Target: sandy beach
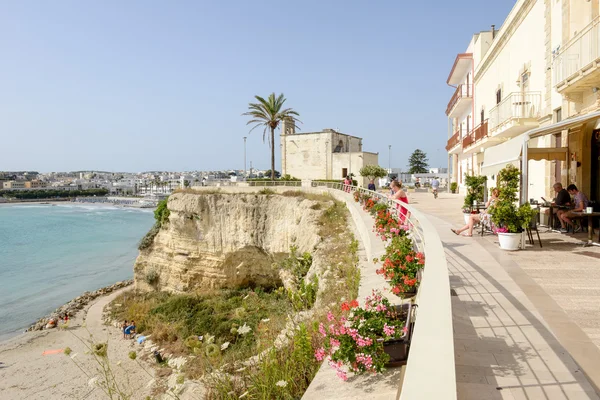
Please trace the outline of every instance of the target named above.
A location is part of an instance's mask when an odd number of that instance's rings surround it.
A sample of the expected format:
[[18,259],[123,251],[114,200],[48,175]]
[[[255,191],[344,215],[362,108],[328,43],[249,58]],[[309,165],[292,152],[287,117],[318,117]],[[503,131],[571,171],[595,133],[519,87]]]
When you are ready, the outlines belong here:
[[[124,291],[131,290],[130,286],[96,299],[87,306],[74,318],[69,323],[69,327],[63,330],[53,329],[23,334],[0,343],[0,391],[2,399],[103,399],[107,398],[100,388],[87,384],[94,376],[99,376],[96,370],[97,365],[92,357],[85,353],[86,347],[78,338],[87,341],[92,334],[94,342],[108,342],[108,357],[119,383],[127,387],[133,399],[143,399],[150,394],[152,387],[150,374],[155,373],[146,362],[139,360],[147,372],[135,361],[128,357],[129,352],[133,350],[140,351],[142,346],[131,340],[124,340],[119,328],[104,325],[102,319],[103,307]],[[47,351],[66,349],[71,347],[72,353],[68,356],[61,352],[44,355]],[[78,368],[74,361],[81,365],[82,369]]]

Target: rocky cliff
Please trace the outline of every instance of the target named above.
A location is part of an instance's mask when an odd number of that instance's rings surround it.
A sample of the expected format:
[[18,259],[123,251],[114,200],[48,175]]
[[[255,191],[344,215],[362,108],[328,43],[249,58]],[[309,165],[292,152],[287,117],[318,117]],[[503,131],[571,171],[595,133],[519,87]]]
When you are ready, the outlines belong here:
[[278,269],[272,264],[288,253],[292,245],[297,246],[299,252],[312,252],[320,241],[318,220],[322,212],[319,202],[296,196],[268,195],[249,193],[232,194],[199,192],[195,193],[176,193],[170,196],[168,203],[169,221],[163,225],[149,248],[141,250],[134,267],[135,287],[142,290],[162,290],[172,292],[190,292],[221,288],[258,285],[273,286],[281,283]]

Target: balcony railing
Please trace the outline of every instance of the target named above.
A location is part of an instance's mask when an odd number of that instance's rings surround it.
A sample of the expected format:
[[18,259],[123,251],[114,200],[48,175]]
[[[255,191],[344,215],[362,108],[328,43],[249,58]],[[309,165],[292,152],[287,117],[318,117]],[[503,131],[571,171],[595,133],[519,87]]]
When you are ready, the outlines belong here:
[[597,17],[585,28],[576,36],[566,44],[554,61],[554,84],[556,85],[580,71],[600,57],[600,17]]
[[449,102],[447,106],[446,115],[449,115],[452,110],[459,100],[463,98],[468,98],[472,97],[472,84],[460,84],[457,88],[454,94]]
[[489,123],[489,129],[492,131],[509,120],[535,118],[539,117],[541,101],[541,92],[515,92],[510,94],[495,107],[490,110]]
[[456,131],[453,136],[449,139],[447,143],[446,150],[449,151],[460,143],[460,131]]
[[462,145],[463,149],[475,143],[488,136],[488,121],[486,120],[474,128],[469,135],[463,138]]

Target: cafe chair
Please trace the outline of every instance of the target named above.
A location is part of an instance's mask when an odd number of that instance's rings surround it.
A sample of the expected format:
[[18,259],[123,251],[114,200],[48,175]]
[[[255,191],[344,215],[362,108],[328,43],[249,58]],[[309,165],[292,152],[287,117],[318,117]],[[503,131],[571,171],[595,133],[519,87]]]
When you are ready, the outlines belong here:
[[539,213],[538,216],[531,221],[529,227],[526,228],[526,232],[528,236],[529,243],[533,246],[535,242],[533,234],[533,231],[535,231],[537,235],[538,241],[541,249],[543,247],[539,233],[538,227],[538,223]]

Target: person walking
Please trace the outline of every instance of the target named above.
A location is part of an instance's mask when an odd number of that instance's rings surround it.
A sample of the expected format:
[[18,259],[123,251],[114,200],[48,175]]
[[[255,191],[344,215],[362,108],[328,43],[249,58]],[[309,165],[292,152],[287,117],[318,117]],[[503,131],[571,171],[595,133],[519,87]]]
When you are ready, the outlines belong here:
[[376,191],[376,187],[373,179],[372,178],[369,182],[368,186],[368,190],[375,191]]
[[431,183],[432,191],[434,195],[434,197],[436,200],[438,196],[438,192],[439,186],[440,184],[438,179],[436,178],[438,177],[434,177]]

